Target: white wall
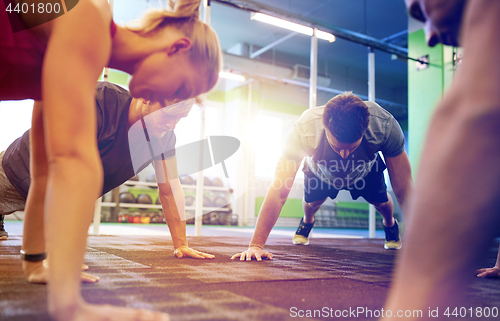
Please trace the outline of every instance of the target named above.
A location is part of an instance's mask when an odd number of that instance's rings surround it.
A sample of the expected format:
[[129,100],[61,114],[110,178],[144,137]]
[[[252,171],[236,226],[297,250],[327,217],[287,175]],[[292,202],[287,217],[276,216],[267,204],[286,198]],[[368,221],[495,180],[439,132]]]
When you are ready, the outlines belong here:
[[33,100],[23,100],[21,101],[0,101],[0,151],[4,151],[12,142],[23,134],[27,130],[31,127],[31,121],[33,105]]

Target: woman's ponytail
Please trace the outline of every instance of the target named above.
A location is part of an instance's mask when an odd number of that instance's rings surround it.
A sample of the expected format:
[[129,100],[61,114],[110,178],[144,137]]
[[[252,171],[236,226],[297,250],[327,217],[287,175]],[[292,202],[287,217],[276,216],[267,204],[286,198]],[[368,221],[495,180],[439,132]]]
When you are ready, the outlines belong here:
[[201,2],[200,0],[168,0],[168,11],[172,12],[175,16],[180,17],[193,17],[191,16],[198,17],[199,15],[199,10]]

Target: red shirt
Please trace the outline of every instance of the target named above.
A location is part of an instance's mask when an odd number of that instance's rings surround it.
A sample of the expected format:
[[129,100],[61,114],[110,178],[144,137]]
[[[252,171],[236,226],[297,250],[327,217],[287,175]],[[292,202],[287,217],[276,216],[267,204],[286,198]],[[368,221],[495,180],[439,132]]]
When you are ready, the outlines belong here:
[[[30,99],[41,100],[42,96],[41,91],[41,86],[42,66],[47,45],[40,41],[29,29],[13,33],[9,22],[9,18],[3,4],[5,3],[0,0],[0,100],[13,100]],[[113,38],[116,31],[116,26],[112,19],[110,27],[110,33]],[[13,15],[15,19],[14,23],[22,24],[21,18],[17,15]]]
[[[7,13],[4,7],[4,2],[0,0],[0,100],[9,100],[32,99],[41,100],[41,81],[42,67],[46,45],[28,30],[20,31],[13,34]],[[22,23],[19,17],[16,15],[20,23]]]

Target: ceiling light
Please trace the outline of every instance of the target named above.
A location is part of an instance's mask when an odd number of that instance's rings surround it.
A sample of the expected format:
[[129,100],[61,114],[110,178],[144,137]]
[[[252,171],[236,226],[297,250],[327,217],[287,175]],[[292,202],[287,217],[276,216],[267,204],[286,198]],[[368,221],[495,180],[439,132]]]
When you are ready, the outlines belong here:
[[[251,19],[267,23],[276,26],[300,33],[310,36],[314,35],[313,34],[313,28],[302,25],[271,16],[265,14],[259,13],[251,13]],[[323,31],[317,30],[316,36],[320,39],[326,40],[330,42],[335,42],[335,36],[329,33]]]
[[322,39],[330,42],[334,42],[335,40],[335,36],[333,34],[329,33],[319,30],[317,30],[316,35],[319,39]]
[[232,72],[226,72],[222,71],[220,72],[219,73],[219,77],[222,78],[239,81],[239,82],[243,82],[245,81],[245,77],[241,75],[230,73]]

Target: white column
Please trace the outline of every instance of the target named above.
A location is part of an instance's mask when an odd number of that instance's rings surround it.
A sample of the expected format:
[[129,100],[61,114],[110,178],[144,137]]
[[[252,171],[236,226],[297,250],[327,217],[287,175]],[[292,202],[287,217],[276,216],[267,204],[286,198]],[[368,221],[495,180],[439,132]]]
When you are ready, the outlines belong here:
[[[246,153],[248,163],[246,168],[245,175],[244,184],[249,185],[251,180],[253,176],[252,174],[254,166],[251,161],[254,156],[253,153],[253,147],[251,143],[247,141],[246,148]],[[248,84],[247,112],[247,122],[245,137],[248,139],[250,136],[250,130],[248,123],[253,124],[252,106],[252,91],[253,87],[252,84],[252,80]],[[250,199],[250,190],[249,188],[245,194],[244,193],[243,206],[242,219],[238,225],[248,226],[249,209]]]
[[208,25],[210,25],[210,0],[202,0],[201,4],[200,17],[201,20]]
[[99,197],[96,202],[95,205],[94,215],[93,224],[93,234],[95,235],[99,235],[99,231],[101,218],[101,213],[102,207],[101,205],[102,201],[102,197]]
[[376,223],[375,216],[376,218],[376,213],[375,208],[372,204],[369,204],[369,238],[375,238]]
[[[202,225],[204,189],[204,177],[203,170],[198,173],[196,188],[195,218],[195,236],[202,236]],[[202,21],[209,25],[210,23],[210,7],[209,0],[203,0],[201,4],[201,9],[200,13]],[[205,140],[205,110],[203,107],[201,114],[200,140]],[[203,162],[203,144],[201,144],[200,151],[200,169]]]
[[[198,172],[196,186],[196,192],[195,215],[195,236],[202,236],[202,222],[203,210],[204,188],[204,171],[202,170]],[[200,140],[205,140],[205,111],[204,107],[201,111],[200,128]],[[204,153],[204,144],[200,144],[200,149],[199,160],[200,168],[202,168]]]
[[310,81],[309,104],[309,108],[313,108],[317,106],[317,60],[318,44],[317,40],[318,40],[316,33],[317,33],[317,29],[313,27],[313,35],[311,39],[310,67]]
[[368,58],[368,93],[369,101],[375,101],[375,56],[374,52],[372,48],[367,48],[369,49]]
[[[373,49],[369,47],[368,60],[368,93],[369,101],[375,101],[375,57]],[[369,238],[375,238],[376,218],[376,212],[374,206],[370,204],[369,207]]]

